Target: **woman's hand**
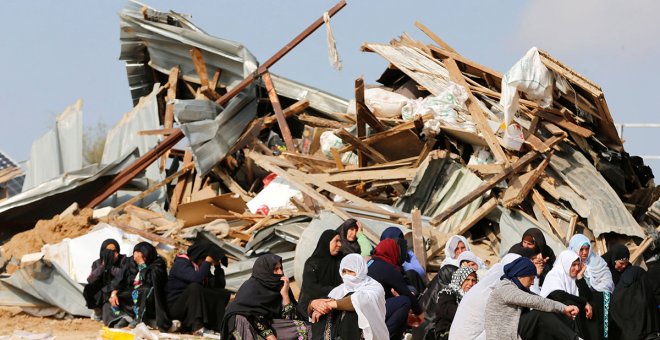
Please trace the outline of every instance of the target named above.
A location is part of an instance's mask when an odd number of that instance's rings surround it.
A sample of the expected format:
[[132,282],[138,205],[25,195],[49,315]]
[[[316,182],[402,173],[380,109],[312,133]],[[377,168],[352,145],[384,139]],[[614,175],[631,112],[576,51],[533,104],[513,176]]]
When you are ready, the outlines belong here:
[[585,311],[587,319],[591,319],[593,315],[593,311],[592,307],[588,302],[585,307]]
[[290,298],[288,293],[289,291],[289,278],[285,276],[283,276],[279,279],[285,284],[283,284],[281,290],[280,288],[280,292],[282,299],[282,304],[287,306],[290,302],[291,304]]
[[580,270],[577,275],[577,279],[579,280],[583,278],[587,268],[587,265],[581,262],[580,263],[581,267]]
[[318,322],[322,314],[317,311],[314,311],[312,314],[311,318],[311,322],[314,323]]
[[209,263],[213,264],[214,262],[213,258],[210,256],[206,256],[205,261]]
[[565,315],[571,319],[574,320],[578,313],[579,313],[579,309],[578,307],[573,305],[569,305],[564,308],[563,313]]
[[361,222],[357,221],[356,220],[356,224],[358,228],[358,232],[357,230],[358,233],[363,232],[363,226]]
[[[318,314],[324,315],[331,311],[333,309],[331,303],[335,300],[329,299],[316,299],[310,302],[310,306],[314,311],[320,313]],[[336,301],[335,303],[335,309],[336,307]]]
[[277,337],[273,334],[269,335],[267,338],[266,336],[266,340],[277,340]]
[[110,296],[109,301],[112,307],[118,307],[119,303],[119,301],[117,295],[118,291],[117,290],[113,290],[115,291],[112,291]]

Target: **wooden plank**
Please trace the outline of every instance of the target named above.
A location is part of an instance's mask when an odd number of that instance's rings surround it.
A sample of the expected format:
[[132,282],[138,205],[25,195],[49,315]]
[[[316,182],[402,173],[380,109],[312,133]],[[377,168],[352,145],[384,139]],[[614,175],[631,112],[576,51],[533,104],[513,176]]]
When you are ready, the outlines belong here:
[[[290,106],[283,110],[284,118],[288,118],[301,113],[307,108],[309,107],[309,99],[304,99],[299,101],[298,101]],[[264,120],[263,129],[265,129],[271,126],[277,122],[277,118],[275,114],[267,116]]]
[[359,181],[382,180],[405,179],[409,180],[413,178],[417,172],[417,168],[399,168],[401,169],[383,170],[377,170],[357,171],[345,172],[333,174],[324,173],[318,174],[308,174],[307,176],[315,181],[335,182],[350,181]]
[[140,229],[132,227],[125,223],[120,221],[114,220],[112,224],[122,230],[132,234],[136,234],[145,238],[153,242],[167,244],[175,246],[175,247],[180,245],[180,243],[173,239],[160,236],[156,234]]
[[266,87],[271,104],[275,113],[279,128],[286,145],[288,151],[293,152],[297,152],[294,144],[288,124],[284,115],[273,83],[271,78],[270,73],[267,72],[262,75],[262,79]]
[[[176,98],[178,78],[180,73],[180,69],[177,65],[170,70],[168,81],[168,88],[167,93],[165,99],[166,103],[163,124],[165,130],[170,130],[170,132],[173,127],[174,119],[174,104],[173,102]],[[159,167],[162,172],[166,165],[167,160],[169,156],[169,151],[166,151],[161,158],[160,166]]]
[[[387,129],[370,110],[367,106],[365,102],[364,91],[364,82],[363,77],[360,77],[355,80],[355,90],[356,112],[357,117],[358,121],[362,121],[369,125],[373,129],[377,132],[383,132]],[[359,135],[359,137],[365,137],[363,135]]]
[[560,239],[566,239],[566,235],[554,217],[550,212],[546,206],[545,201],[541,195],[537,190],[533,189],[532,192],[532,198],[534,202],[539,208],[544,216],[548,221],[553,229]]
[[538,180],[545,170],[554,152],[552,150],[539,165],[537,168],[524,175],[515,178],[505,192],[503,196],[503,205],[508,208],[521,204],[535,185]]
[[651,236],[647,236],[633,252],[630,257],[630,262],[634,264],[651,245],[653,243],[653,239]]
[[235,197],[234,193],[227,193],[211,198],[203,200],[182,204],[179,206],[176,217],[184,222],[184,226],[187,227],[211,222],[214,218],[205,218],[206,215],[232,215],[231,212],[239,214],[244,213],[247,209],[245,202],[240,198]]
[[413,251],[420,263],[423,269],[426,270],[426,266],[427,262],[426,254],[423,237],[423,232],[422,215],[420,210],[415,207],[411,213],[412,217],[411,221],[412,231]]
[[504,164],[508,164],[509,162],[507,157],[499,143],[498,139],[494,134],[488,123],[487,118],[478,103],[477,100],[469,89],[469,87],[461,71],[453,58],[445,58],[443,62],[450,75],[451,80],[460,85],[464,86],[468,94],[468,99],[467,103],[468,109],[478,130],[479,130],[486,141],[497,162]]
[[306,114],[301,114],[297,116],[297,119],[306,125],[312,127],[316,127],[333,129],[337,129],[350,127],[350,125],[348,124],[329,119],[314,116]]
[[342,161],[341,156],[337,150],[336,148],[332,147],[331,149],[331,153],[334,161],[336,165],[337,169],[343,170],[345,167]]
[[221,76],[222,72],[222,68],[218,68],[215,72],[212,79],[209,82],[209,88],[215,90],[216,90],[219,84],[219,80]]
[[574,214],[570,217],[569,224],[569,225],[566,237],[566,243],[569,243],[571,239],[575,232],[576,225],[578,217],[576,214]]
[[565,117],[553,113],[547,109],[543,110],[535,111],[536,115],[561,127],[567,130],[575,133],[584,138],[588,138],[594,135],[594,132],[569,121]]
[[146,130],[142,130],[138,132],[138,135],[142,136],[149,135],[169,135],[174,133],[178,130],[174,128],[166,128],[166,129]]
[[388,161],[381,153],[374,149],[370,146],[364,143],[344,129],[340,129],[335,132],[335,135],[341,139],[346,143],[349,144],[362,153],[371,159],[376,163],[384,163]]
[[[366,137],[366,123],[362,115],[356,115],[356,119],[357,139],[364,138]],[[362,96],[361,100],[364,101],[363,83],[357,82],[362,80],[362,78],[358,78],[355,82],[355,89],[356,103],[359,96]],[[368,165],[368,163],[363,150],[357,149],[358,163],[358,167],[364,167]],[[362,87],[362,91],[358,88],[361,86]],[[358,105],[356,104],[356,110]]]
[[225,105],[230,99],[234,97],[254,81],[253,80],[265,73],[272,66],[293,49],[318,28],[324,24],[324,17],[325,13],[330,17],[332,17],[341,9],[346,6],[346,0],[340,0],[340,1],[311,24],[303,31],[299,34],[272,56],[258,67],[258,69],[253,73],[247,76],[238,84],[215,102],[221,105]]
[[[538,151],[530,151],[520,158],[513,164],[502,172],[495,175],[481,185],[476,189],[452,205],[448,207],[430,221],[432,226],[437,226],[455,213],[492,188],[501,181],[517,173],[526,166],[540,154]],[[563,137],[554,136],[545,143],[550,146],[553,146],[565,138]]]
[[450,52],[457,53],[458,55],[458,52],[428,28],[420,22],[416,20],[415,25],[418,28],[437,44],[444,49]]
[[495,197],[491,197],[489,200],[484,203],[476,210],[456,228],[449,234],[461,235],[465,233],[477,223],[484,218],[497,207],[497,200]]
[[496,174],[502,172],[505,168],[502,164],[498,164],[494,163],[495,164],[469,164],[467,165],[468,169],[474,172],[476,172],[483,175],[489,175]]
[[[184,191],[187,185],[188,177],[186,173],[181,176],[179,176],[171,197],[169,208],[169,212],[175,215],[177,211],[178,205],[182,202]],[[193,164],[193,157],[192,152],[188,149],[186,149],[183,159],[183,167]]]
[[252,198],[232,177],[228,175],[224,168],[216,167],[212,168],[212,172],[220,178],[220,179],[231,192],[238,195],[246,202],[250,201]]
[[547,193],[554,198],[554,199],[559,200],[561,199],[561,195],[556,189],[554,185],[550,181],[547,177],[543,177],[540,182],[539,186]]
[[200,81],[200,86],[208,88],[209,86],[209,80],[205,62],[201,53],[200,49],[194,46],[190,51],[195,69]]

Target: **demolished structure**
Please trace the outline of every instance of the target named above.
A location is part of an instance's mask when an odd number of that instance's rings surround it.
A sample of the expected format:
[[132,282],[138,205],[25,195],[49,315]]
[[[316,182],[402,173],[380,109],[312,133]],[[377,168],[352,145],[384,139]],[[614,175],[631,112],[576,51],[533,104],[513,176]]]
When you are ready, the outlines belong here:
[[[134,2],[120,13],[121,59],[125,61],[134,107],[108,134],[101,164],[63,170],[38,182],[29,171],[24,192],[0,203],[2,235],[32,229],[39,220],[49,220],[74,203],[95,210],[86,235],[99,220],[114,233],[135,235],[134,242],[144,239],[163,245],[163,251],[182,249],[200,233],[223,248],[232,260],[226,271],[228,289],[235,291],[248,278],[256,256],[270,251],[283,257],[285,273],[300,283],[303,265],[313,248],[295,245],[315,244],[323,230],[336,227],[350,216],[360,220],[373,243],[387,226],[398,226],[411,235],[414,251],[424,266],[433,271],[438,269],[447,238],[458,233],[472,240],[475,253],[492,265],[532,225],[540,228],[557,254],[576,232],[592,237],[601,255],[611,242],[627,241],[633,262],[640,263],[657,249],[660,192],[648,167],[624,151],[601,88],[543,51],[532,48],[506,75],[464,57],[421,24],[416,24],[433,42],[428,45],[405,34],[388,44],[366,43],[361,48],[390,62],[375,86],[365,86],[363,78],[355,80],[355,97],[350,101],[268,72],[269,67],[323,23],[322,17],[263,65],[241,44],[210,36],[181,14],[161,12]],[[61,260],[53,249],[29,249],[8,259],[6,249],[0,267],[14,267],[12,275],[0,280],[0,304],[39,308],[53,305],[73,315],[87,315],[75,299],[85,264]],[[38,285],[29,287],[19,278],[52,267],[64,288],[60,297],[40,294]],[[42,252],[29,263],[18,258],[31,252]],[[331,17],[346,4],[342,1],[328,12]]]

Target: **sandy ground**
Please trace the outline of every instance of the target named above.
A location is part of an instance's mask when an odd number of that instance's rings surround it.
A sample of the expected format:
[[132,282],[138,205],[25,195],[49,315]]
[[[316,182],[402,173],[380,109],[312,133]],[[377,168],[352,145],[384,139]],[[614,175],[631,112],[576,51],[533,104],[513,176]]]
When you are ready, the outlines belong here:
[[47,318],[31,316],[20,312],[18,308],[4,307],[0,307],[0,336],[11,335],[15,330],[37,333],[50,333],[56,336],[56,339],[96,339],[102,328],[102,324],[89,318],[77,318],[66,320],[60,320],[52,318]]

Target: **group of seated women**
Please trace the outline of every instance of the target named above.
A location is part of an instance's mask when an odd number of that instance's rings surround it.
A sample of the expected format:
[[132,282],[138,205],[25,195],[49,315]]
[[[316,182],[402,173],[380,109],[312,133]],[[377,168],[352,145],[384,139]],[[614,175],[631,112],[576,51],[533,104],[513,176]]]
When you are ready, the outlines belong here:
[[650,279],[657,276],[657,266],[649,265],[649,275],[644,269],[630,264],[628,247],[620,244],[611,246],[610,251],[601,257],[593,252],[590,240],[582,234],[573,235],[567,249],[555,257],[541,230],[532,227],[490,270],[473,252],[467,238],[453,235],[446,243],[445,258],[437,275],[430,282],[399,227],[385,229],[375,249],[366,238],[358,221],[351,218],[335,229],[322,232],[314,251],[305,263],[299,299],[295,298],[282,267],[282,258],[272,254],[261,255],[254,263],[251,276],[239,289],[233,301],[227,305],[229,294],[224,289],[224,276],[220,262],[227,260],[221,249],[209,242],[198,240],[183,254],[178,254],[168,276],[165,264],[150,244],[142,243],[135,246],[132,258],[119,255],[119,245],[111,239],[103,243],[99,260],[94,262],[85,293],[89,306],[100,309],[105,325],[120,326],[142,321],[150,322],[161,329],[168,329],[174,319],[179,320],[183,328],[194,331],[214,330],[220,332],[222,339],[402,339],[405,332],[411,332],[414,339],[655,339],[660,336],[660,312],[656,297],[658,283]]
[[[224,272],[220,263],[227,265],[227,259],[220,247],[199,237],[188,249],[186,253],[177,255],[168,274],[166,262],[157,252],[155,247],[146,241],[134,245],[132,257],[121,255],[119,243],[113,239],[106,240],[101,244],[100,258],[93,262],[92,269],[83,292],[88,307],[94,310],[106,326],[117,327],[133,326],[141,322],[164,331],[179,329],[200,335],[207,331],[218,331],[230,296],[229,292],[224,289],[225,283]],[[178,320],[180,325],[171,321]]]

